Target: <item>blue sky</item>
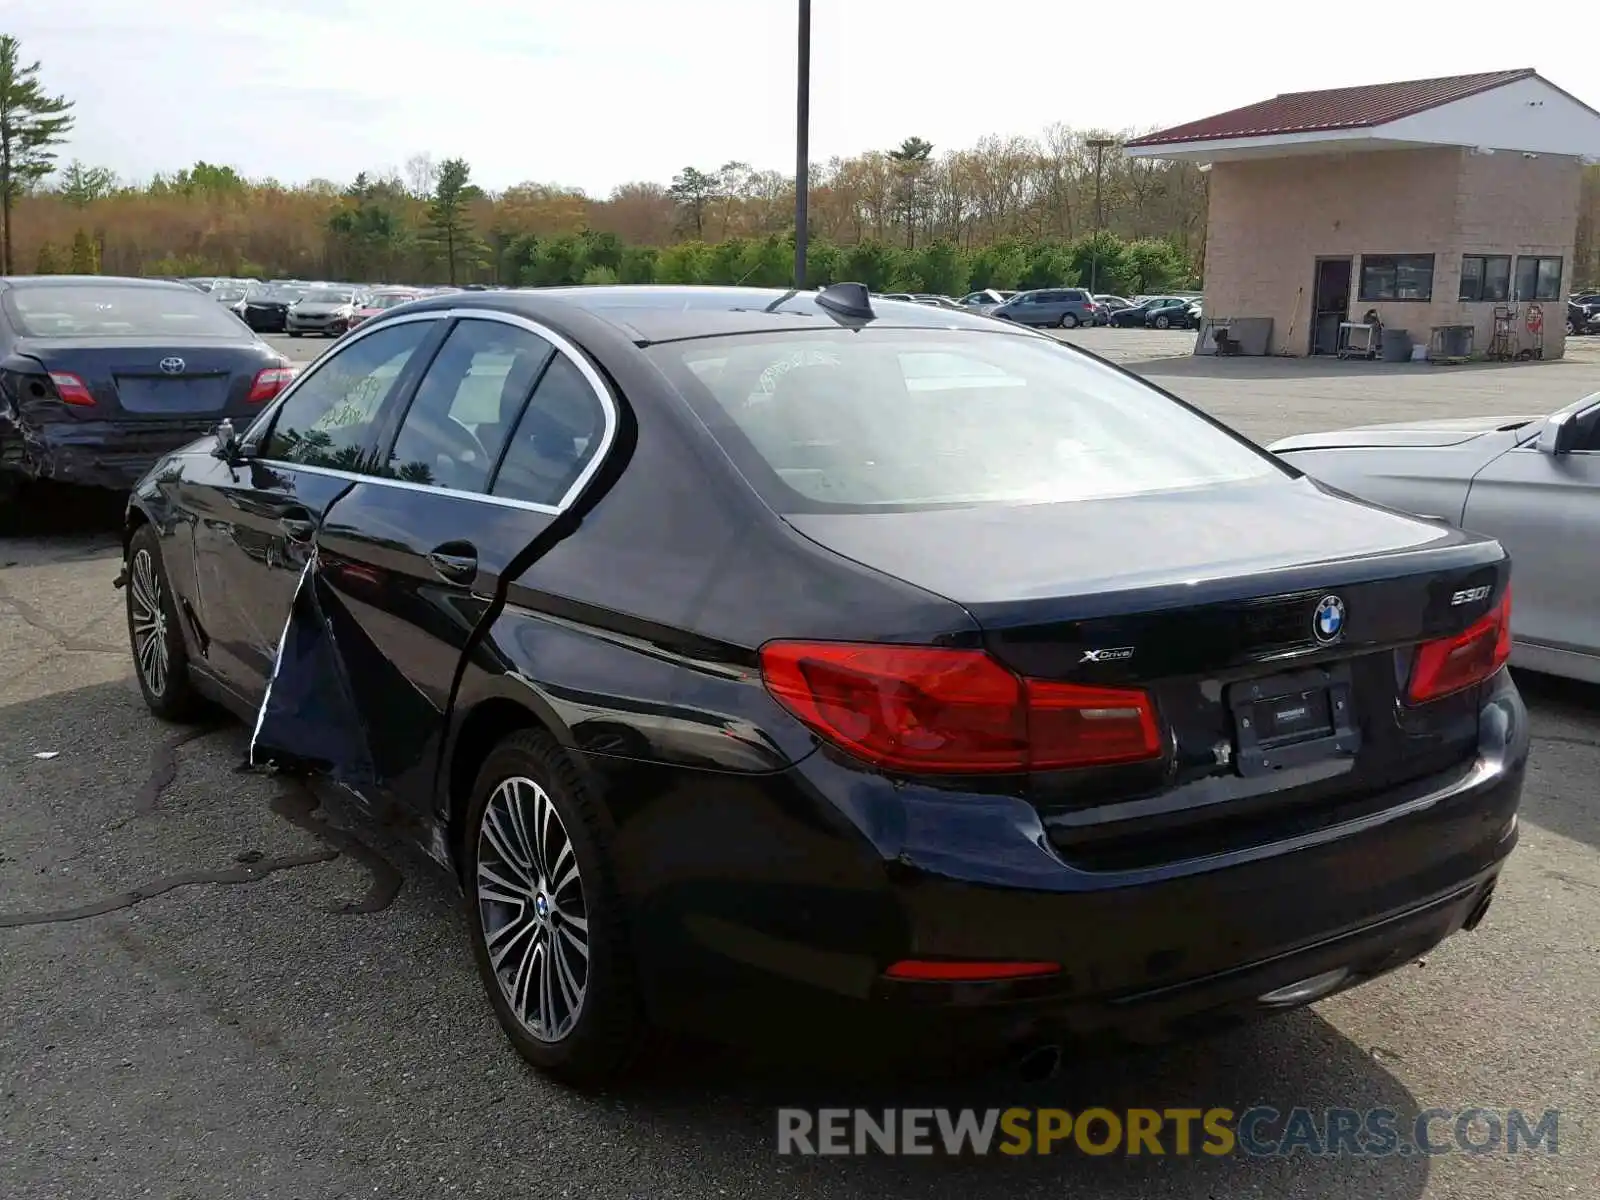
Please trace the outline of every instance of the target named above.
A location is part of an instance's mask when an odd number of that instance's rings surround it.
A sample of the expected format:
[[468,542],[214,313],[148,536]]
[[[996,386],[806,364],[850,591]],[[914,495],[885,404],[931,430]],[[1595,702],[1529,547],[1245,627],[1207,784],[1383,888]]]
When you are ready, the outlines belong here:
[[[203,158],[257,176],[346,180],[361,170],[397,169],[417,152],[467,158],[479,183],[495,189],[528,179],[577,186],[597,195],[634,178],[664,181],[688,163],[711,169],[732,158],[787,171],[793,164],[796,0],[140,0],[10,0],[0,28],[22,39],[25,59],[42,59],[45,86],[77,100],[78,129],[64,153],[138,179]],[[1587,38],[1498,38],[1508,10],[1487,0],[1461,0],[1445,18],[1442,0],[1409,0],[1379,8],[1283,5],[1282,0],[1226,0],[1223,22],[1209,21],[1198,5],[1000,4],[989,0],[814,0],[812,158],[820,160],[923,136],[941,149],[969,145],[985,134],[1034,136],[1057,120],[1080,127],[1147,128],[1173,124],[1287,91],[1528,66],[1600,108],[1600,84]]]

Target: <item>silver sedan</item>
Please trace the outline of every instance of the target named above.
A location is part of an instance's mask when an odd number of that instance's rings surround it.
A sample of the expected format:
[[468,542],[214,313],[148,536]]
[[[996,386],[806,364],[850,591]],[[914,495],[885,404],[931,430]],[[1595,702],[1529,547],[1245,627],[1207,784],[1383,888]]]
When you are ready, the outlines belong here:
[[1496,537],[1509,552],[1513,563],[1513,665],[1600,683],[1600,607],[1595,598],[1600,579],[1600,392],[1548,415],[1453,419],[1372,426],[1291,437],[1268,448],[1307,475],[1365,499]]

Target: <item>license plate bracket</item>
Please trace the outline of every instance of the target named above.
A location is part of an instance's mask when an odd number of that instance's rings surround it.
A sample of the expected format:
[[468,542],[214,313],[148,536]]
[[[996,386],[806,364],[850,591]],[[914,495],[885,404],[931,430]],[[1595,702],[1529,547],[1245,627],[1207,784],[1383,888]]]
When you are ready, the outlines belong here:
[[1236,742],[1234,760],[1238,773],[1249,778],[1334,758],[1353,758],[1360,749],[1360,733],[1354,718],[1351,672],[1347,664],[1339,663],[1230,684],[1224,699],[1232,715]]

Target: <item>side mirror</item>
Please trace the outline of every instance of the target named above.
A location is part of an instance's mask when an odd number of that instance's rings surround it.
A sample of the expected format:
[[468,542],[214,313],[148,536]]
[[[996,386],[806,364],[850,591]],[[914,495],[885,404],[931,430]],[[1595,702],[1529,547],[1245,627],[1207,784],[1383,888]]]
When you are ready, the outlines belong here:
[[1574,413],[1564,412],[1551,417],[1546,422],[1538,437],[1536,445],[1540,452],[1548,455],[1557,456],[1569,453],[1576,440],[1577,428]]
[[213,456],[231,465],[244,461],[252,457],[251,449],[240,442],[230,419],[223,418],[214,429],[216,444],[212,452]]
[[1549,417],[1540,432],[1536,445],[1540,452],[1554,456],[1564,455],[1580,449],[1592,449],[1600,420],[1600,393],[1595,393]]

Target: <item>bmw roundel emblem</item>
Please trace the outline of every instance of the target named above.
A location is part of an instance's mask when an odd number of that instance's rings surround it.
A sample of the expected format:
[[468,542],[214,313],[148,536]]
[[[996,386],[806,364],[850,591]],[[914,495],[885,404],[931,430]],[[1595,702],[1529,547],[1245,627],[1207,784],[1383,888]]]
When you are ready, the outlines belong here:
[[1313,618],[1313,629],[1316,639],[1322,643],[1330,643],[1336,641],[1341,635],[1345,622],[1345,607],[1343,602],[1337,595],[1327,595],[1318,602]]

